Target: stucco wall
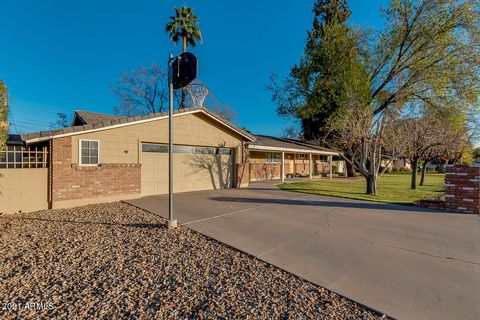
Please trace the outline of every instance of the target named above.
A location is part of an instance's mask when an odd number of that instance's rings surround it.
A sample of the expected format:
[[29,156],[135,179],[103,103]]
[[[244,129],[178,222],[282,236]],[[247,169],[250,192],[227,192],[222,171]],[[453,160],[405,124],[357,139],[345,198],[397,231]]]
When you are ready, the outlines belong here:
[[24,169],[4,169],[0,170],[0,213],[12,213],[20,211],[27,212],[39,210],[48,209],[48,168],[26,168]]
[[[100,163],[141,163],[140,142],[163,143],[168,143],[168,119],[162,119],[145,123],[137,124],[95,132],[72,136],[72,147],[71,151],[72,159],[72,163],[78,163],[78,141],[81,139],[92,139],[100,141]],[[198,113],[196,114],[190,114],[174,117],[174,144],[201,146],[210,146],[236,148],[240,145],[242,140],[241,136],[228,129],[228,128],[207,116]]]

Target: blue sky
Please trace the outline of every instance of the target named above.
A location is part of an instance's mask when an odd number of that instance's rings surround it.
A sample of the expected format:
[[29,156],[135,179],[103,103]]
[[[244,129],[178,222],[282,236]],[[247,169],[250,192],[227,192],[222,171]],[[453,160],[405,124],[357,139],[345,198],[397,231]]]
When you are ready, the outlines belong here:
[[[163,29],[175,6],[190,5],[200,17],[200,26],[204,39],[203,43],[192,50],[199,58],[199,79],[208,86],[218,100],[231,106],[238,115],[236,123],[256,133],[280,135],[291,123],[277,116],[269,93],[265,88],[272,73],[283,75],[287,73],[291,65],[297,62],[303,50],[307,31],[311,26],[313,1],[290,0],[276,1],[247,0],[241,1],[189,1],[157,0],[121,1],[7,0],[2,2],[0,25],[2,48],[0,52],[0,79],[6,80],[12,100],[11,109],[12,133],[49,129],[58,112],[66,112],[71,118],[75,109],[111,113],[117,101],[110,88],[122,73],[142,65],[146,66],[155,63],[165,65],[169,52],[178,53],[181,48],[173,47]],[[386,4],[386,0],[351,0],[349,4],[352,10],[351,24],[368,28],[381,28],[380,6]]]

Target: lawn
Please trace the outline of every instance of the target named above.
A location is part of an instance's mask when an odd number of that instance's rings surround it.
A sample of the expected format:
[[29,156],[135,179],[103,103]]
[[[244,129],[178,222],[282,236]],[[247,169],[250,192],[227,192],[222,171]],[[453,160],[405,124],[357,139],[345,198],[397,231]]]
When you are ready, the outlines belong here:
[[378,195],[374,196],[365,194],[366,184],[365,179],[353,180],[340,180],[342,179],[312,181],[295,183],[289,183],[280,185],[280,189],[288,191],[354,199],[407,205],[411,205],[415,201],[421,199],[430,199],[444,194],[444,174],[428,174],[425,181],[425,186],[421,187],[419,186],[417,190],[410,190],[411,174],[385,174],[379,179],[378,186]]

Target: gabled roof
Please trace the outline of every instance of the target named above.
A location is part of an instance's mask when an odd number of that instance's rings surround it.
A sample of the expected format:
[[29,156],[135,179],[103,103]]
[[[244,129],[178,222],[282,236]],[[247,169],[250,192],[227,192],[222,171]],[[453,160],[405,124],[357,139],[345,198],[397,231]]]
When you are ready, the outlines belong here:
[[250,143],[248,148],[253,149],[271,151],[300,152],[320,154],[327,154],[338,155],[339,153],[333,150],[309,143],[296,140],[292,139],[272,137],[273,136],[259,135],[255,135],[256,139],[255,141]]
[[[92,132],[141,123],[146,122],[155,121],[161,119],[168,118],[168,112],[154,113],[142,116],[128,117],[114,116],[102,114],[96,114],[103,116],[99,119],[94,117],[96,113],[86,112],[83,111],[83,115],[90,117],[89,123],[82,125],[59,129],[22,134],[21,137],[27,144],[32,143],[49,140],[53,138],[75,135],[88,132]],[[189,114],[200,113],[204,114],[234,131],[235,132],[251,141],[255,141],[255,137],[246,131],[238,127],[214,112],[202,107],[203,108],[187,108],[174,111],[174,117]]]
[[75,110],[75,115],[72,124],[72,126],[95,124],[127,118],[129,117],[124,116],[120,116],[100,113],[81,110]]

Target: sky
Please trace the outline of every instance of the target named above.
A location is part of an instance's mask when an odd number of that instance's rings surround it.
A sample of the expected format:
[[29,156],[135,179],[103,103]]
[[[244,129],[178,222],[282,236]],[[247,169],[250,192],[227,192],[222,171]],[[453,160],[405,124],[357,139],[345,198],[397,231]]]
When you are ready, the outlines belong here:
[[[313,0],[246,0],[242,1],[200,0],[183,1],[163,0],[70,1],[60,0],[2,0],[0,26],[0,76],[7,84],[11,99],[11,133],[18,133],[51,129],[58,112],[66,112],[70,120],[74,110],[86,110],[111,114],[118,101],[110,89],[124,72],[155,63],[165,67],[169,53],[178,54],[182,48],[173,46],[163,29],[174,8],[185,4],[192,7],[199,18],[199,24],[204,40],[200,45],[189,50],[196,54],[199,60],[199,78],[221,102],[230,106],[237,113],[236,124],[258,134],[281,135],[293,122],[277,116],[270,94],[266,89],[271,74],[286,75],[292,65],[298,62],[304,48],[307,30],[311,28]],[[380,14],[380,5],[386,5],[386,0],[349,0],[352,13],[350,21],[353,26],[368,28],[381,28],[383,23]]]

